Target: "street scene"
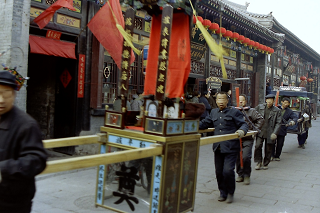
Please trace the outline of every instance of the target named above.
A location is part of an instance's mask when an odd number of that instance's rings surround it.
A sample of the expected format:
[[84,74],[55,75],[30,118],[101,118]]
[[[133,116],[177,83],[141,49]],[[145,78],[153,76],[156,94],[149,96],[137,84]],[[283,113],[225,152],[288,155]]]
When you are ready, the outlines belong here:
[[317,14],[320,3],[315,0],[302,4],[296,1],[259,1],[243,2],[239,0],[9,0],[0,2],[0,62],[2,66],[0,70],[0,213],[128,212],[147,213],[222,212],[274,212],[281,213],[320,212],[319,128],[320,124],[320,46],[315,37],[320,31],[312,25],[313,15]]
[[[216,182],[213,161],[212,145],[201,146],[199,155],[199,163],[195,205],[194,212],[198,213],[207,212],[212,212],[275,213],[290,213],[313,212],[315,213],[320,211],[320,194],[319,196],[320,183],[319,156],[320,144],[318,143],[320,122],[318,118],[318,120],[313,121],[313,126],[310,130],[306,148],[302,149],[298,148],[297,136],[294,134],[288,134],[283,150],[281,161],[271,161],[269,170],[256,170],[252,171],[251,181],[250,185],[243,185],[243,183],[237,183],[234,202],[232,205],[216,201],[219,195],[219,191]],[[36,176],[37,192],[34,201],[33,213],[40,213],[44,212],[53,213],[62,213],[75,212],[79,213],[98,212],[113,212],[100,207],[96,208],[94,203],[96,184],[96,167],[86,169],[54,174],[42,175]],[[252,168],[256,164],[252,160]]]

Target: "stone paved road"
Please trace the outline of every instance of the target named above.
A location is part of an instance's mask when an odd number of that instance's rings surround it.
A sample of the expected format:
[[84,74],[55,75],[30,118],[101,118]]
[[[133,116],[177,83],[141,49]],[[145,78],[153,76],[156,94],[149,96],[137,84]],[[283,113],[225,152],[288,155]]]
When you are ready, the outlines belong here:
[[[280,162],[270,162],[268,170],[252,171],[251,184],[247,186],[240,183],[236,184],[235,198],[233,204],[222,203],[217,201],[219,194],[214,172],[212,145],[201,146],[200,155],[195,210],[196,213],[211,212],[217,213],[221,212],[240,213],[302,213],[307,212],[316,213],[320,213],[320,127],[320,119],[313,122],[313,126],[309,131],[308,143],[305,150],[297,148],[297,136],[289,133],[286,138]],[[112,212],[108,210],[94,207],[94,198],[96,178],[96,168],[87,168],[89,169],[50,175],[37,176],[37,193],[35,199],[32,213],[69,213]]]

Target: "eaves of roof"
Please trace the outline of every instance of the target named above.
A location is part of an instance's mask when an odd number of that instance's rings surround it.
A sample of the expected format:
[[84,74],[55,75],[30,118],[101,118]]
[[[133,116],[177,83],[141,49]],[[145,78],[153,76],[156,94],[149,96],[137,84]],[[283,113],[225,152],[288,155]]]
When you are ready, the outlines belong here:
[[300,39],[290,31],[282,25],[274,18],[273,21],[274,23],[273,28],[277,29],[277,30],[286,35],[286,40],[293,45],[296,46],[303,51],[318,61],[320,61],[320,54],[318,53],[314,50],[308,45]]
[[[237,6],[231,6],[233,5],[226,3],[229,1],[215,0],[203,0],[199,3],[205,3],[208,5],[212,5],[212,3],[216,4],[220,6],[221,5],[225,8],[224,13],[232,17],[237,19],[238,17],[242,23],[250,27],[251,27],[256,30],[273,39],[278,41],[283,42],[285,38],[285,35],[281,33],[276,33],[264,26],[260,24],[257,20],[245,13],[243,9],[237,8],[235,7]],[[215,8],[211,8],[216,10],[217,8],[213,7]],[[242,18],[243,21],[241,21]]]

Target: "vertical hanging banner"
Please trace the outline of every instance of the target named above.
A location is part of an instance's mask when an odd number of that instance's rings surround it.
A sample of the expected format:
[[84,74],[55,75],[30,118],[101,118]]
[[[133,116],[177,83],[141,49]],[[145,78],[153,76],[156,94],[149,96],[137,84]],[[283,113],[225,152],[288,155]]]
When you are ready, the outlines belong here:
[[160,45],[158,61],[157,81],[156,82],[156,99],[159,100],[164,100],[165,96],[166,80],[167,76],[168,64],[169,53],[170,41],[172,25],[173,17],[173,7],[170,5],[166,5],[163,9],[162,15],[161,26]]
[[79,58],[78,73],[78,92],[77,97],[79,98],[83,98],[84,96],[84,86],[85,70],[85,55],[83,54],[79,54]]
[[[122,97],[122,101],[121,108],[126,107],[126,100],[128,92],[129,76],[130,68],[131,52],[131,48],[125,39],[123,42],[122,56],[120,77],[118,87],[119,85],[118,94]],[[125,25],[125,30],[128,34],[132,36],[133,35],[134,21],[135,12],[134,12],[133,8],[129,8],[126,10],[125,17],[125,21],[124,19]]]

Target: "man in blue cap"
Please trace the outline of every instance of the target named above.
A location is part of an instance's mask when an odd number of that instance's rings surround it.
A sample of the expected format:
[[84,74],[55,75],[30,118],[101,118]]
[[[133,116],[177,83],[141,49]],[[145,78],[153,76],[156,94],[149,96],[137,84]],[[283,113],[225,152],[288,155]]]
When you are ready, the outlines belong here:
[[23,111],[14,106],[14,102],[16,95],[16,87],[17,89],[16,79],[14,75],[7,71],[0,71],[0,178],[0,213],[31,213],[32,200],[35,194],[35,181],[34,177],[45,169],[47,156],[45,149],[44,149],[41,137],[41,132],[36,121]]
[[[268,169],[268,164],[270,163],[271,159],[273,144],[274,144],[281,127],[281,114],[280,109],[274,106],[274,102],[275,96],[270,94],[265,97],[266,99],[266,103],[257,105],[255,108],[264,118],[264,123],[259,134],[257,134],[254,155],[254,160],[257,164],[255,168],[257,170],[264,169],[264,170]],[[265,155],[263,159],[262,155],[262,148],[264,143],[265,145]]]

